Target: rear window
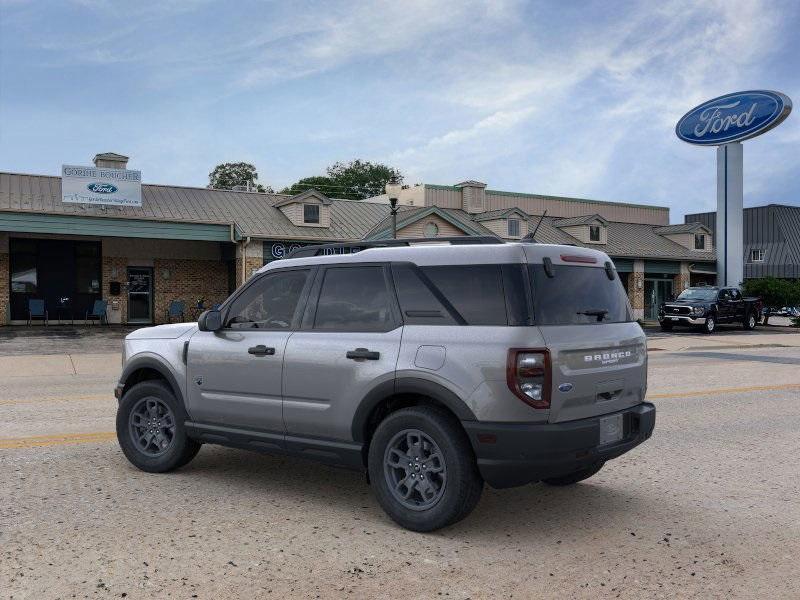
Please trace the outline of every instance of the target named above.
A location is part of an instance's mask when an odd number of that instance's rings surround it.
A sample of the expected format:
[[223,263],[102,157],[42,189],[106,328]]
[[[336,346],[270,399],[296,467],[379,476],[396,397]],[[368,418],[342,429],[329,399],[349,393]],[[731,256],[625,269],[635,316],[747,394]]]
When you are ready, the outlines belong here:
[[552,277],[547,276],[543,265],[531,265],[530,270],[533,289],[534,318],[537,325],[563,325],[609,323],[616,323],[633,321],[626,293],[616,273],[613,280],[609,279],[604,268],[577,266],[552,265]]

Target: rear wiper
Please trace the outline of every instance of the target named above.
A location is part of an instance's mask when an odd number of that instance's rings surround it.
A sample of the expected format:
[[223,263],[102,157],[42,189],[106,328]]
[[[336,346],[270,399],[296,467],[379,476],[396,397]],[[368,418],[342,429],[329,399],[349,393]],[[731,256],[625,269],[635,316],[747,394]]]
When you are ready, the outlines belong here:
[[605,309],[590,309],[583,311],[578,311],[578,315],[596,316],[598,322],[601,322],[606,315],[607,315],[609,311]]

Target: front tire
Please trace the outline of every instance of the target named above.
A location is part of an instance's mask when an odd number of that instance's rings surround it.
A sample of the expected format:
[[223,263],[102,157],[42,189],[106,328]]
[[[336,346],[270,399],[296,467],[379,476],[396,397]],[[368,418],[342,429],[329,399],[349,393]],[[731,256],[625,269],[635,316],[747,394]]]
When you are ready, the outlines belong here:
[[716,320],[713,315],[709,315],[706,319],[706,322],[701,326],[703,333],[708,334],[712,334],[716,329]]
[[201,444],[187,436],[184,424],[188,417],[182,404],[178,401],[170,388],[166,383],[156,380],[147,380],[134,385],[122,397],[117,411],[116,424],[117,435],[120,446],[127,459],[136,467],[147,472],[159,473],[171,471],[187,464],[199,451]]
[[401,526],[412,531],[429,532],[452,524],[466,517],[476,506],[482,493],[483,481],[478,471],[476,460],[467,436],[454,417],[442,410],[427,405],[401,409],[387,416],[378,426],[369,447],[368,470],[377,500],[386,513]]
[[661,330],[666,332],[674,330],[673,329],[673,323],[672,323],[664,321],[660,323]]
[[604,461],[591,466],[560,477],[547,478],[542,480],[546,484],[554,486],[563,486],[572,485],[591,477],[601,470],[604,465]]
[[755,313],[752,311],[750,311],[745,318],[743,322],[743,328],[746,330],[754,330],[757,324],[757,319]]

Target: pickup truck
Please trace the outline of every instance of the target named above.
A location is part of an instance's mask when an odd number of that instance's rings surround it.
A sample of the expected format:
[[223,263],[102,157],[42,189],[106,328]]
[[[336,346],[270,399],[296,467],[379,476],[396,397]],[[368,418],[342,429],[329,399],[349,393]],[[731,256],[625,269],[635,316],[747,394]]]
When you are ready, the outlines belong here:
[[739,323],[747,330],[753,330],[759,321],[763,304],[759,297],[743,297],[740,290],[734,287],[704,287],[688,287],[673,301],[666,302],[661,305],[658,318],[662,330],[669,331],[675,326],[689,326],[700,327],[704,333],[711,334],[716,330],[717,324],[726,323]]

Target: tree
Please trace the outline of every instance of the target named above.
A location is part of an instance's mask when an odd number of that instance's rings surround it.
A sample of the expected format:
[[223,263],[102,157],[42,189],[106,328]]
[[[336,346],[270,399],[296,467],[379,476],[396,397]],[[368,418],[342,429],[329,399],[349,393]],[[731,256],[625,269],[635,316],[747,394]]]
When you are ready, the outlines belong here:
[[398,182],[402,182],[403,176],[400,171],[384,164],[356,159],[347,163],[337,162],[327,168],[327,175],[307,177],[284,189],[280,193],[295,194],[313,188],[330,197],[359,200],[379,195],[384,193],[385,185],[394,177]]
[[337,193],[338,187],[328,176],[310,176],[302,179],[288,187],[280,190],[281,194],[295,195],[313,188],[330,197],[342,197]]
[[759,296],[767,309],[764,319],[764,325],[768,324],[770,313],[773,309],[800,304],[800,282],[770,277],[746,280],[743,284],[743,291],[745,295],[752,296]]
[[273,189],[268,186],[264,186],[258,183],[258,174],[255,167],[252,164],[243,162],[225,163],[216,166],[209,176],[210,187],[214,189],[223,189],[230,190],[237,186],[249,186],[259,192],[273,193]]

